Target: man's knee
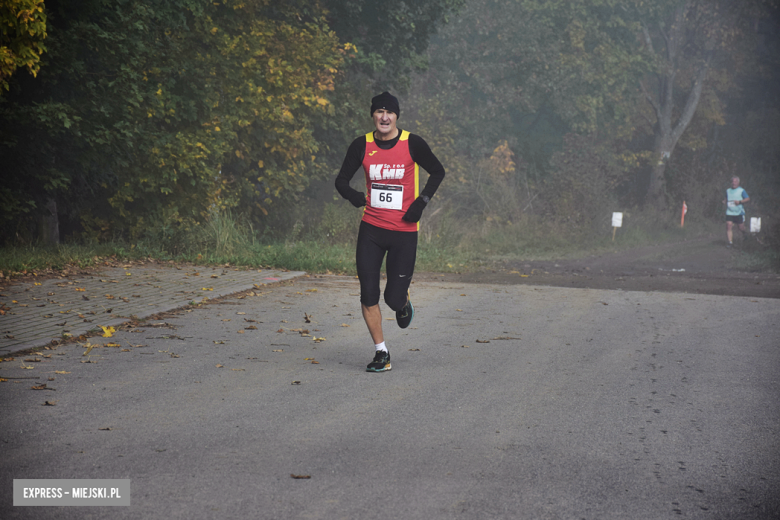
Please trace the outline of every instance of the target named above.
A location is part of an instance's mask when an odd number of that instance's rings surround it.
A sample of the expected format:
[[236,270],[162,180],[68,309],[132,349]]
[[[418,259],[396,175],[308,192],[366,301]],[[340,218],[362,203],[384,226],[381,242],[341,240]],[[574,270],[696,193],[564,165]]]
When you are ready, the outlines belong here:
[[375,291],[361,291],[360,301],[363,306],[368,307],[373,307],[378,305],[380,297],[379,291],[373,292]]
[[360,293],[360,303],[367,307],[371,307],[378,305],[380,298],[379,273],[364,273],[358,272],[361,290]]

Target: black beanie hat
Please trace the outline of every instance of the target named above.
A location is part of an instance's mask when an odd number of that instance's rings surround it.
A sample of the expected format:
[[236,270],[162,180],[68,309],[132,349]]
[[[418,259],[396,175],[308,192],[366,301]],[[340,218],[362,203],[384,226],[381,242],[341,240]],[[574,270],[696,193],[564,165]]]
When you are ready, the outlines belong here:
[[383,109],[396,113],[398,119],[400,116],[400,109],[398,99],[390,93],[386,91],[372,98],[371,111],[371,116],[376,110]]

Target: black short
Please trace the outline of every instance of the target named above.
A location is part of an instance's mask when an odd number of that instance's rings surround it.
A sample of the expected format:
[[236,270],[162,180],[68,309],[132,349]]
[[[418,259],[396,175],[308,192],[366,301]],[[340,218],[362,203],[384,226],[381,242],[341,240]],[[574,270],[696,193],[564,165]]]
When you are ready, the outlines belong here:
[[726,221],[728,222],[732,222],[736,224],[743,224],[744,222],[744,215],[726,215]]
[[394,311],[400,310],[407,303],[407,293],[414,271],[418,233],[383,229],[365,222],[360,223],[356,252],[356,264],[361,287],[360,302],[369,307],[379,304],[381,271],[380,270],[386,253],[387,255],[386,264],[387,282],[384,293],[385,302]]

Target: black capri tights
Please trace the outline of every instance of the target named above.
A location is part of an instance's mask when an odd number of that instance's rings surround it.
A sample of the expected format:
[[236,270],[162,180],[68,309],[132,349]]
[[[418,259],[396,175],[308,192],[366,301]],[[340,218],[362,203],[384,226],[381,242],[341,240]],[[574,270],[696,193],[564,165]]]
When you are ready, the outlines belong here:
[[418,233],[383,229],[365,222],[361,222],[357,241],[356,262],[361,288],[360,300],[363,305],[370,307],[378,304],[380,296],[380,271],[383,260],[387,252],[386,266],[387,280],[384,295],[385,302],[392,310],[397,311],[403,308],[407,301],[407,293],[414,271]]

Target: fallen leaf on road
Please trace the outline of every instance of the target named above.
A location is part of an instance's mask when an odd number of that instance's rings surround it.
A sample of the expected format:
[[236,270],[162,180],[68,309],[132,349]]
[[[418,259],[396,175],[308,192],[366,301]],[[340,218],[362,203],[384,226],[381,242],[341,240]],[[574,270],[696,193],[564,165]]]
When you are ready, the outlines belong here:
[[57,402],[58,401],[44,401],[46,402],[42,405],[45,406],[55,406]]
[[311,323],[311,316],[305,313],[304,315],[305,323]]
[[225,344],[225,341],[223,340],[219,340],[217,341],[213,341],[214,344]]
[[257,327],[255,326],[249,326],[244,329],[246,330],[257,330]]
[[100,327],[103,331],[103,333],[102,337],[109,338],[113,336],[113,335],[116,331],[114,327],[110,326],[108,327],[104,326],[100,326]]
[[411,351],[420,351],[420,349],[418,348],[411,348],[407,350]]
[[309,475],[301,475],[291,474],[291,477],[294,479],[309,479],[312,477]]
[[456,309],[457,312],[462,312],[462,309]]
[[240,315],[244,315],[247,313],[243,312],[238,312],[235,314]]
[[32,390],[55,390],[55,389],[47,387],[47,384],[43,383],[42,384],[34,386],[31,387]]
[[83,346],[87,348],[87,350],[81,355],[85,356],[96,346],[89,343]]
[[120,347],[121,345],[117,343],[107,343],[103,346],[108,347]]
[[466,345],[462,345],[461,348],[470,348],[470,347]]
[[272,352],[283,352],[283,349],[275,349],[277,350],[272,350]]
[[214,366],[217,368],[223,368],[224,366],[225,365],[218,364]]
[[64,371],[55,371],[55,374],[69,374],[72,372]]
[[75,288],[75,291],[78,292],[84,292],[87,290],[84,288]]
[[490,343],[490,341],[488,340],[476,340],[476,343]]
[[281,328],[277,330],[277,333],[282,333],[285,331]]
[[339,326],[344,327],[350,327],[348,326],[350,325],[343,323]]
[[245,371],[245,369],[241,368],[234,368],[230,370],[234,371]]
[[291,382],[292,385],[300,385],[301,383],[301,381],[297,380]]
[[244,334],[244,330],[240,330],[236,332],[239,334]]

